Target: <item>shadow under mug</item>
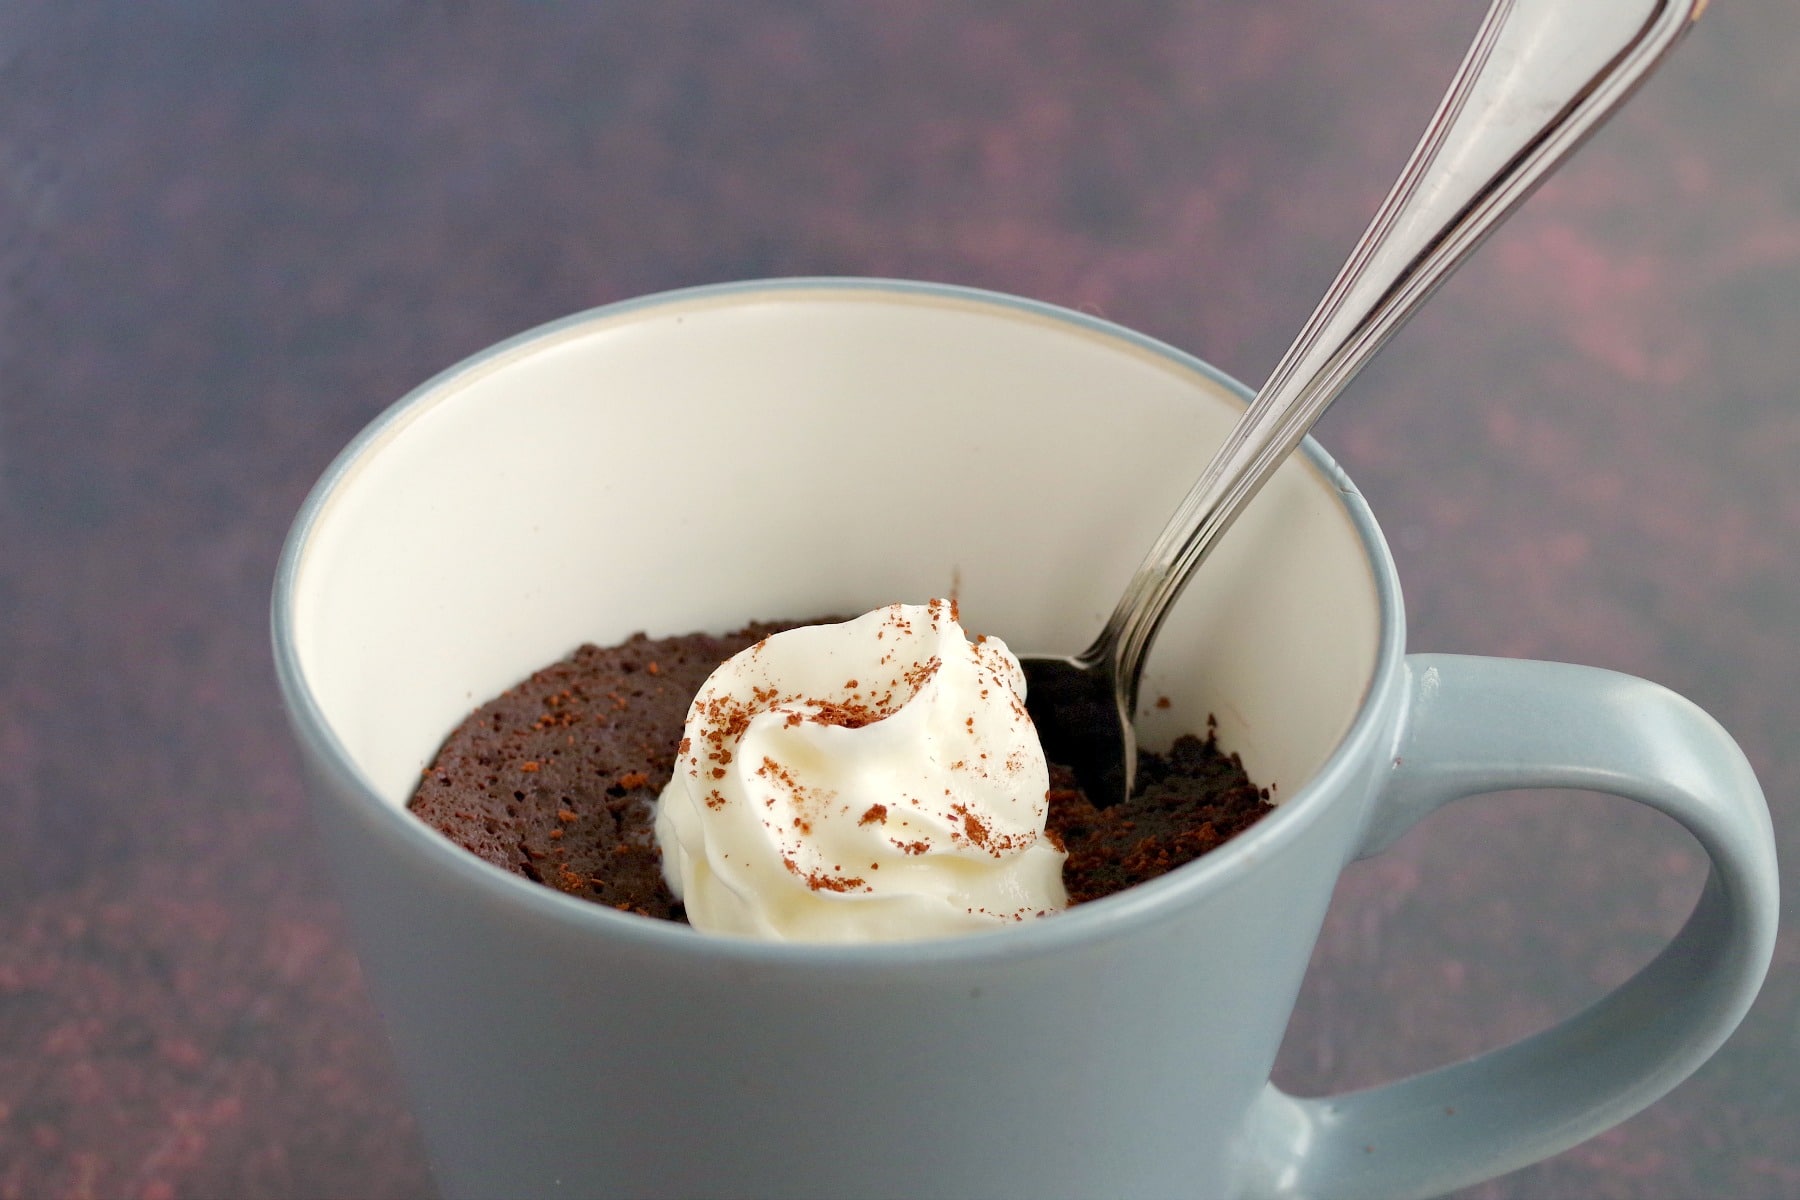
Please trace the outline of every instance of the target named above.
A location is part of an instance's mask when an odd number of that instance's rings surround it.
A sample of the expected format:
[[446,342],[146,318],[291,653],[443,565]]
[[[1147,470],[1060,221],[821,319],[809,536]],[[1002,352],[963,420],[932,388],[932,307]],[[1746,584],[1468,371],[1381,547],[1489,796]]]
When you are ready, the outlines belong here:
[[[1151,746],[1211,718],[1280,807],[1241,838],[1166,877],[1054,917],[988,934],[899,945],[793,946],[719,937],[578,901],[488,866],[409,817],[403,803],[445,734],[470,709],[576,645],[868,608],[956,592],[967,624],[1025,651],[1073,651],[1090,639],[1166,515],[1243,406],[1245,390],[1189,356],[1100,320],[1024,300],[951,287],[868,280],[791,280],[700,288],[614,305],[533,330],[462,363],[400,400],[339,456],[304,505],[285,548],[274,593],[274,651],[322,836],[441,1185],[449,1196],[1424,1196],[1535,1162],[1617,1123],[1669,1090],[1717,1049],[1748,1008],[1772,956],[1778,887],[1768,812],[1748,763],[1717,723],[1665,688],[1609,672],[1558,664],[1407,654],[1395,567],[1361,496],[1315,443],[1284,465],[1180,600],[1149,664],[1141,725]],[[1658,959],[1590,1009],[1533,1038],[1444,1069],[1355,1094],[1300,1100],[1271,1087],[1268,1075],[1339,872],[1447,801],[1488,791],[1536,786],[1610,791],[1670,814],[1705,848],[1712,871],[1693,915]]]

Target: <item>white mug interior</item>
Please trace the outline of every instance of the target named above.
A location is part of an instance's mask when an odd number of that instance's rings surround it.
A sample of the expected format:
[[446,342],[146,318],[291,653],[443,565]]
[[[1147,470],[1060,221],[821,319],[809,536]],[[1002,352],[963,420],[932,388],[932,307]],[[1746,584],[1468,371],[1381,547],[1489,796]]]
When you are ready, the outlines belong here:
[[[734,628],[754,619],[801,619],[956,594],[968,629],[1002,636],[1018,653],[1078,651],[1096,632],[1157,531],[1244,406],[1241,390],[1192,358],[1101,321],[1031,302],[938,286],[842,281],[789,281],[697,289],[599,309],[523,335],[446,372],[401,401],[344,453],[309,502],[291,593],[291,636],[303,686],[336,743],[379,800],[401,807],[449,730],[475,706],[583,642]],[[1147,672],[1140,728],[1152,748],[1216,719],[1221,741],[1279,801],[1296,793],[1343,740],[1372,684],[1382,620],[1372,523],[1361,530],[1346,507],[1347,482],[1314,446],[1286,462],[1198,574],[1163,631]]]

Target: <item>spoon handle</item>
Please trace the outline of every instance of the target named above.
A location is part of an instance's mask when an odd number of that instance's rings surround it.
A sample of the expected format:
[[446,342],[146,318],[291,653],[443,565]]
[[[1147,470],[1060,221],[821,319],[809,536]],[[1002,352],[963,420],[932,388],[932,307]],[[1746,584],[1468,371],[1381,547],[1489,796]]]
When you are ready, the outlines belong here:
[[1466,57],[1408,164],[1314,314],[1151,548],[1100,636],[1079,659],[1092,665],[1111,659],[1127,714],[1134,712],[1144,656],[1171,605],[1209,549],[1360,368],[1492,229],[1643,80],[1704,9],[1707,0],[1495,0]]

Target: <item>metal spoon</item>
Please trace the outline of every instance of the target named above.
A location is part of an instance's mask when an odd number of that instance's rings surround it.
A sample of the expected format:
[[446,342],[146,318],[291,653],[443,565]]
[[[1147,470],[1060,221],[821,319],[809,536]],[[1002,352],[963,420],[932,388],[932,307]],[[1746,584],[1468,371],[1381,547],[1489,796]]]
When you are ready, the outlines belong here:
[[1073,767],[1093,802],[1104,807],[1131,794],[1137,757],[1133,723],[1144,660],[1167,612],[1209,550],[1354,375],[1445,278],[1652,70],[1705,8],[1707,0],[1495,0],[1466,58],[1402,174],[1304,329],[1165,527],[1092,646],[1072,658],[1027,655],[1028,706],[1050,759]]

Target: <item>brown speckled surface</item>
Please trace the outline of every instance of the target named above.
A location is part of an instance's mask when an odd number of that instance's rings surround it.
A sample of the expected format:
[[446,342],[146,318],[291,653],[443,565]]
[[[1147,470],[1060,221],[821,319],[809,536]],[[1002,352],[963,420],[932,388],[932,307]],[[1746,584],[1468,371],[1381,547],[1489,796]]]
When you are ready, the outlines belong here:
[[[433,1188],[306,827],[301,788],[268,661],[266,602],[279,539],[310,482],[353,432],[415,382],[488,343],[569,310],[680,284],[797,272],[899,275],[982,285],[1103,312],[1259,381],[1311,307],[1406,153],[1480,16],[1480,1],[862,3],[118,3],[18,0],[0,7],[0,1197],[422,1197]],[[1664,72],[1490,243],[1355,385],[1321,432],[1367,493],[1397,549],[1417,648],[1568,658],[1652,676],[1699,700],[1737,734],[1764,779],[1786,863],[1795,864],[1800,582],[1800,9],[1784,0],[1716,3]],[[1704,866],[1683,835],[1618,801],[1536,794],[1449,811],[1344,878],[1277,1073],[1294,1089],[1350,1087],[1471,1052],[1567,1013],[1645,961],[1693,902]],[[1792,900],[1772,978],[1723,1053],[1663,1102],[1588,1145],[1465,1194],[1471,1197],[1800,1197],[1800,948]]]

